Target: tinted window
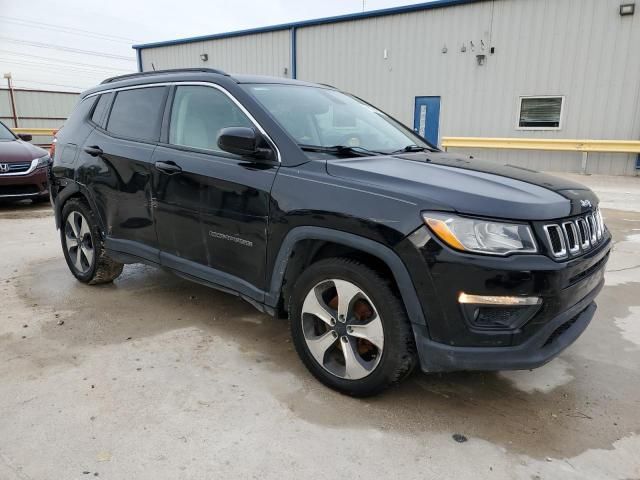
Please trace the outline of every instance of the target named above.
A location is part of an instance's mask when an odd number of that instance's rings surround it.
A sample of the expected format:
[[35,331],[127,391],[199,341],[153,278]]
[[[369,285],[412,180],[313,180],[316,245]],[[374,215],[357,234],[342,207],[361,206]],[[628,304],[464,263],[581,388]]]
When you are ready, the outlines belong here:
[[103,121],[106,109],[110,103],[113,93],[108,93],[99,96],[99,99],[92,116],[92,121],[98,125],[102,126],[104,125]]
[[177,87],[171,114],[169,140],[171,144],[209,150],[220,151],[217,142],[220,130],[227,127],[236,126],[253,127],[252,123],[232,100],[225,94],[211,87],[189,86]]
[[121,91],[117,93],[108,122],[107,130],[115,135],[124,137],[150,141],[158,140],[166,88],[164,87],[150,87]]

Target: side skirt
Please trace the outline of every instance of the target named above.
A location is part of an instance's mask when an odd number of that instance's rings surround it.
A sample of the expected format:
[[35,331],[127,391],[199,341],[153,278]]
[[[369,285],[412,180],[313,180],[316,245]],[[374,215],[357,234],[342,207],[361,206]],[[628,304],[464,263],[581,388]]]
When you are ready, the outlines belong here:
[[111,238],[107,238],[105,242],[105,248],[109,256],[116,261],[127,264],[141,263],[160,268],[188,280],[241,298],[250,304],[259,311],[274,316],[276,309],[264,303],[265,292],[239,278],[220,271],[149,247],[143,246],[136,242]]

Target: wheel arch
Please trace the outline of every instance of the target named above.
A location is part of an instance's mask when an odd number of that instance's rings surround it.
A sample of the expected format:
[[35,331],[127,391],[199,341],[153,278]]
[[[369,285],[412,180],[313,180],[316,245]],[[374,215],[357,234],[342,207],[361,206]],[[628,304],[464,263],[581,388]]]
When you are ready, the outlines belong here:
[[101,232],[104,234],[105,231],[104,226],[94,202],[85,190],[76,182],[70,183],[60,190],[55,198],[54,205],[54,209],[56,228],[60,230],[62,222],[62,211],[66,203],[73,198],[79,198],[87,202],[90,208],[95,212],[98,219]]
[[[282,295],[285,290],[285,282],[288,273],[299,271],[310,260],[316,258],[327,258],[327,256],[340,256],[340,246],[346,251],[360,253],[377,261],[375,267],[382,268],[392,275],[405,308],[411,322],[426,326],[426,320],[414,286],[408,271],[400,258],[392,249],[373,240],[360,236],[344,232],[321,227],[303,226],[292,229],[286,236],[281,245],[275,260],[268,291],[265,297],[266,303],[273,307],[277,307],[283,299]],[[336,255],[327,255],[326,252],[336,252]],[[311,248],[299,248],[305,246],[306,241]],[[304,255],[296,255],[301,251]]]

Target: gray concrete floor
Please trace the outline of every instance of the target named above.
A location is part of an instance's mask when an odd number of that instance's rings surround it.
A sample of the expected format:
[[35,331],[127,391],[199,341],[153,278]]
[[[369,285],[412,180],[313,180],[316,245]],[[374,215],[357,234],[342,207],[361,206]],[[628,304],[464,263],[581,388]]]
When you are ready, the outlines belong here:
[[[317,383],[303,368],[291,346],[285,322],[262,315],[238,299],[144,266],[128,266],[114,285],[91,287],[76,282],[67,270],[48,206],[14,205],[0,207],[0,479],[79,479],[97,476],[104,479],[327,478],[516,479],[640,479],[640,178],[578,177],[602,195],[605,217],[616,241],[596,319],[582,337],[556,360],[536,371],[434,375],[415,374],[401,386],[373,399],[357,400],[338,395]],[[457,444],[451,435],[465,435],[469,441]]]

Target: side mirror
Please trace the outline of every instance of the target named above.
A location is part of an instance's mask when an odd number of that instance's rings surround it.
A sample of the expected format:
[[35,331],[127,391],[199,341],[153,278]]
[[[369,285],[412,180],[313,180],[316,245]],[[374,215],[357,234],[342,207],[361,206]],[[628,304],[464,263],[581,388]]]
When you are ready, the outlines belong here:
[[32,141],[33,137],[31,134],[19,133],[21,134],[17,134],[18,138],[19,138],[24,141],[28,142]]
[[246,127],[228,127],[221,130],[217,142],[220,149],[227,152],[241,156],[265,159],[271,159],[273,154],[267,143],[261,134],[257,133],[254,129]]

